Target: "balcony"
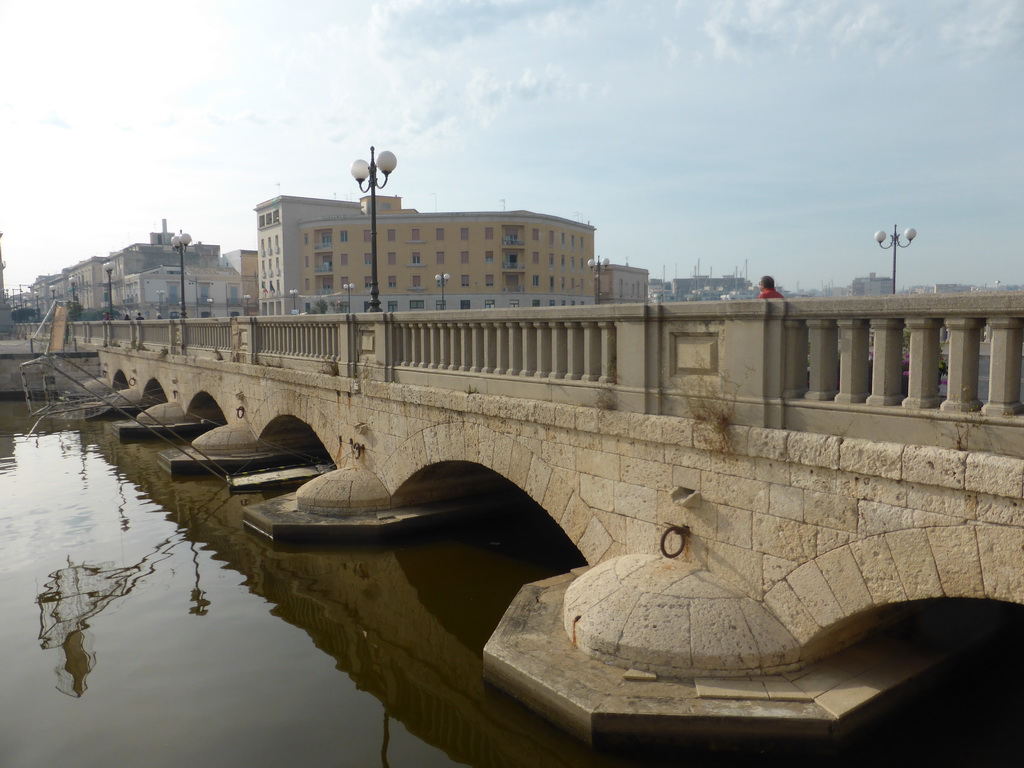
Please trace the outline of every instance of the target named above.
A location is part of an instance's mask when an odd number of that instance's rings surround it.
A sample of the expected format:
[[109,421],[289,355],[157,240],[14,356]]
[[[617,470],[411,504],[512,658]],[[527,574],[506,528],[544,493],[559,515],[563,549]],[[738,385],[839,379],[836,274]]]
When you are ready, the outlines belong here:
[[525,271],[526,267],[525,263],[514,260],[507,260],[507,259],[502,262],[502,269],[506,271]]
[[315,250],[329,250],[333,248],[333,244],[332,240],[324,240],[317,242],[315,242],[313,246]]
[[526,247],[525,241],[521,240],[518,235],[509,235],[507,234],[502,236],[502,246],[519,247],[523,248]]
[[319,265],[316,265],[314,268],[315,273],[319,274],[330,273],[333,271],[333,263],[330,262]]
[[521,293],[525,292],[525,286],[507,286],[502,288],[502,293]]

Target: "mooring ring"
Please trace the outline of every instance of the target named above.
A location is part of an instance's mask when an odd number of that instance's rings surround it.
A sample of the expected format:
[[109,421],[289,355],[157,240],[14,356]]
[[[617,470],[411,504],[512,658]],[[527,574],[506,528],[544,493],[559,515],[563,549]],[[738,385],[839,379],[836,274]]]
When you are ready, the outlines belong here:
[[[686,526],[668,526],[662,535],[660,546],[662,555],[667,558],[675,558],[682,554],[685,549],[688,538],[690,534],[690,529]],[[675,533],[680,537],[680,543],[678,549],[671,552],[667,550],[666,543],[669,535]]]
[[136,378],[134,376],[129,379],[129,386],[135,386],[137,382]]
[[236,409],[236,415],[238,419],[244,418],[246,410],[244,406],[238,406]]

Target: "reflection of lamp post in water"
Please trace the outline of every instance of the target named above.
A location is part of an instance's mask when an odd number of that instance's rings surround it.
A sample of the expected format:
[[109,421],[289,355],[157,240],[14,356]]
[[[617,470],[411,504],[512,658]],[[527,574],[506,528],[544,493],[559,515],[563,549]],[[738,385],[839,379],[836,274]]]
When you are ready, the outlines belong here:
[[915,228],[909,228],[904,231],[903,235],[906,239],[905,243],[900,241],[900,236],[897,231],[895,224],[889,245],[884,243],[887,235],[884,231],[875,232],[875,240],[884,250],[891,246],[893,250],[892,285],[892,294],[896,294],[897,249],[897,247],[908,247],[917,234]]

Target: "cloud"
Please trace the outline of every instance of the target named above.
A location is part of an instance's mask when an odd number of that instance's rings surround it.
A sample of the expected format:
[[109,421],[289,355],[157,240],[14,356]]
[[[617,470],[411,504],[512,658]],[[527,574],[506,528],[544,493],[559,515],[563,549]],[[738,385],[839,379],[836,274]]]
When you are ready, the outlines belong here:
[[51,112],[41,117],[39,122],[44,125],[55,127],[67,130],[71,130],[71,125],[61,117],[53,112]]
[[587,92],[585,86],[574,87],[560,67],[548,66],[541,73],[527,67],[516,81],[501,81],[488,70],[475,69],[466,87],[469,115],[480,125],[487,126],[511,108],[513,104],[560,98],[578,98]]

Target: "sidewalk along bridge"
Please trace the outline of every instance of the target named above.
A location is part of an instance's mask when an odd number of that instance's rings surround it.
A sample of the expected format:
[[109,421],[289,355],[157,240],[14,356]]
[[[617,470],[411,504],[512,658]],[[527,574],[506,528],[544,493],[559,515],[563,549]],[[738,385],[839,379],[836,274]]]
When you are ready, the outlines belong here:
[[192,408],[196,402],[224,425],[201,437],[205,448],[262,440],[321,447],[339,468],[300,487],[288,510],[253,511],[248,522],[279,540],[384,525],[405,508],[514,489],[543,507],[584,556],[590,568],[524,589],[484,651],[487,677],[568,730],[597,745],[701,743],[825,743],[844,738],[948,657],[944,652],[916,650],[883,634],[892,621],[940,600],[1024,602],[1024,453],[1021,376],[1024,307],[1011,294],[507,310],[246,318],[73,324],[77,343],[98,348],[108,383]]

